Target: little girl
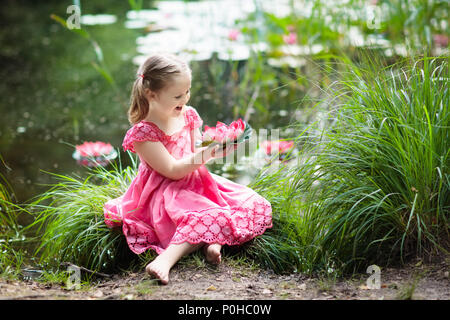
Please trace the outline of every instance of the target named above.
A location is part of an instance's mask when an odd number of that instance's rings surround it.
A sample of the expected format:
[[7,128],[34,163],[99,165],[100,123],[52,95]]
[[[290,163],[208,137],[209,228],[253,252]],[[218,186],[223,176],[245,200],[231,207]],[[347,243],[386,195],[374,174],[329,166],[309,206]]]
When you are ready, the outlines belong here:
[[157,278],[164,284],[168,283],[170,269],[181,257],[202,247],[208,262],[215,264],[221,263],[221,245],[239,245],[259,235],[272,226],[271,206],[268,201],[246,186],[240,185],[212,173],[203,165],[210,160],[222,157],[233,151],[233,147],[228,147],[223,151],[217,147],[195,148],[195,141],[201,139],[202,120],[194,108],[186,105],[190,97],[191,71],[187,64],[175,56],[156,54],[151,56],[139,67],[137,77],[132,88],[131,103],[128,113],[130,123],[133,125],[127,132],[123,142],[123,148],[137,153],[140,159],[138,173],[125,194],[118,198],[108,201],[104,207],[105,222],[110,227],[121,226],[129,247],[134,253],[139,254],[149,249],[155,250],[159,255],[146,266],[146,271]]

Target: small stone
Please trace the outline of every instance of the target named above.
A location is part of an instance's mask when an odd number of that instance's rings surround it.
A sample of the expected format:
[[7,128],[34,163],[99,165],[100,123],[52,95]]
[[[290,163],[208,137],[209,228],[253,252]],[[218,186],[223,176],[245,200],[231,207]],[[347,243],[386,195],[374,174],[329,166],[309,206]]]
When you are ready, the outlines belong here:
[[388,285],[388,288],[391,289],[398,289],[398,285],[396,283],[392,283]]
[[94,297],[99,298],[103,297],[104,294],[103,293],[101,290],[98,290],[94,292],[93,295]]
[[264,294],[272,294],[272,291],[268,289],[265,289],[261,292]]

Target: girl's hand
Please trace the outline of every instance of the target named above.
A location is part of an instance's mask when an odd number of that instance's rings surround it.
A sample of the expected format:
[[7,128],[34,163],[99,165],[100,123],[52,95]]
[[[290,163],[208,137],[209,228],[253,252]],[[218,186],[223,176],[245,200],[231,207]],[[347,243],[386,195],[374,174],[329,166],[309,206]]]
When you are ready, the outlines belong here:
[[224,157],[231,152],[237,149],[237,144],[228,144],[230,145],[226,145],[226,147],[222,149],[220,145],[205,147],[202,152],[203,152],[203,162],[205,163],[213,159],[223,158]]

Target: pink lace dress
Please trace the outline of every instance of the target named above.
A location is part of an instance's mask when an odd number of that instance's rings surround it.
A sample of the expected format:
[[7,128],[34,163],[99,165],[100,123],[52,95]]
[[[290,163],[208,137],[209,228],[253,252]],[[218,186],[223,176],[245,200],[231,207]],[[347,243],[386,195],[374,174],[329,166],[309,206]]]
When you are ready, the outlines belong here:
[[[215,243],[231,245],[239,245],[259,235],[272,226],[271,207],[269,202],[251,189],[209,172],[204,165],[179,180],[173,180],[161,175],[141,159],[137,175],[123,196],[109,201],[104,205],[105,223],[110,227],[121,226],[130,248],[134,253],[139,254],[149,249],[154,249],[159,254],[171,244],[177,244],[185,242],[194,243]],[[128,130],[123,142],[123,149],[135,152],[133,141],[161,141],[174,158],[179,159],[192,153],[191,130],[201,127],[203,122],[194,108],[188,107],[184,114],[185,126],[178,132],[170,136],[166,135],[157,125],[151,122],[141,121]]]

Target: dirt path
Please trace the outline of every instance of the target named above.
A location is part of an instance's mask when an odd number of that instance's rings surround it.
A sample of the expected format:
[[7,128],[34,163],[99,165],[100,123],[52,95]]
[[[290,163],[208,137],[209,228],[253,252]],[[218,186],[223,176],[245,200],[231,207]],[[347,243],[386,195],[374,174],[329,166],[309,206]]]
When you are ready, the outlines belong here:
[[369,289],[366,284],[369,274],[359,274],[347,279],[329,280],[309,277],[299,274],[285,275],[281,276],[265,270],[260,270],[250,267],[237,265],[231,261],[226,261],[216,268],[208,266],[178,265],[172,270],[170,282],[167,286],[162,286],[142,272],[119,275],[114,275],[111,279],[103,280],[89,286],[83,286],[78,290],[66,290],[64,285],[46,284],[33,281],[0,280],[0,299],[6,300],[51,299],[118,299],[133,300],[137,299],[190,300],[216,300],[220,299],[231,300],[275,299],[302,300],[318,300],[329,299],[336,300],[359,299],[415,299],[450,300],[449,258],[438,263],[425,264],[420,261],[415,261],[400,269],[391,268],[381,269],[381,289]]

